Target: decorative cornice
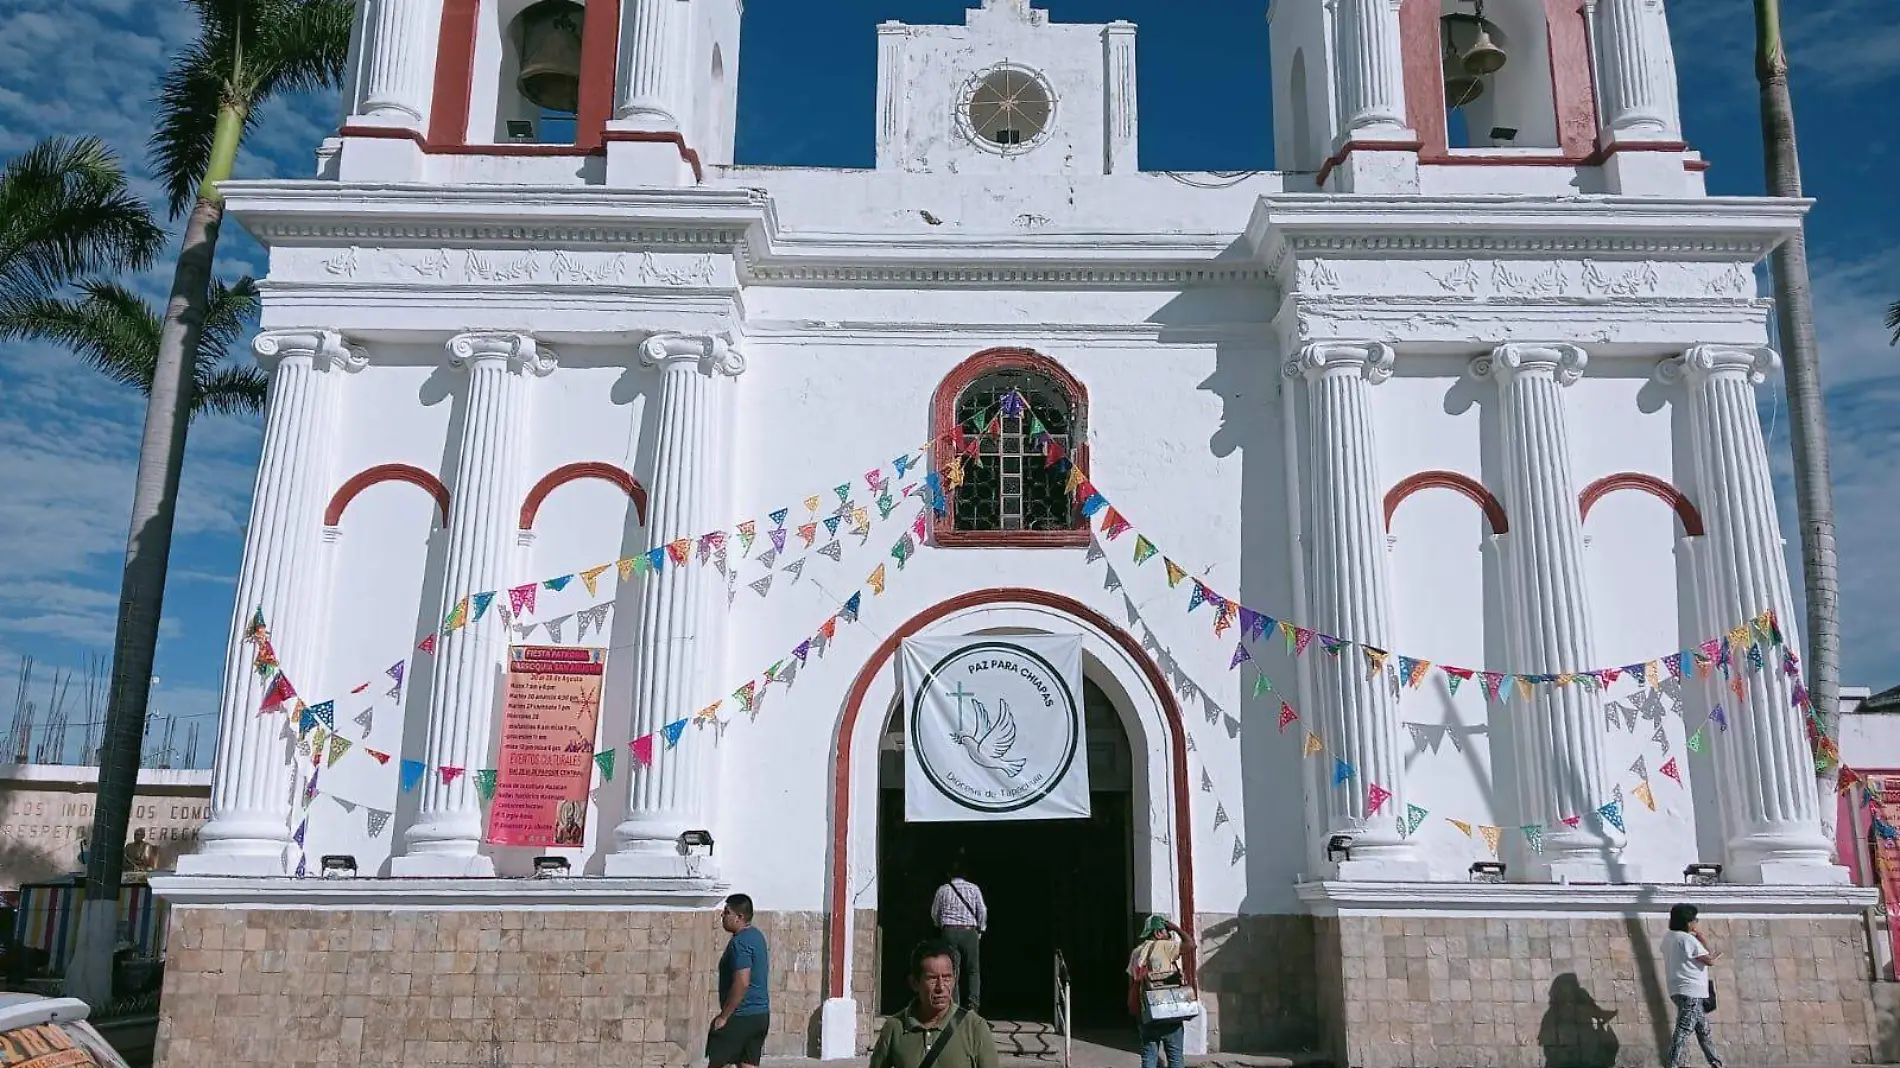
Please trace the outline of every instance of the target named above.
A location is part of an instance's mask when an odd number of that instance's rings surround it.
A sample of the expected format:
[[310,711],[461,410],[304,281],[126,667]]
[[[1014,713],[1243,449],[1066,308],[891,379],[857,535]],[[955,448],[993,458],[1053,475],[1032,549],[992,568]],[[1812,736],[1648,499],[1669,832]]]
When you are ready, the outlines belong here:
[[535,338],[528,334],[500,332],[471,332],[454,335],[447,343],[446,352],[450,365],[457,368],[468,367],[486,361],[504,361],[511,373],[531,373],[537,376],[545,376],[557,368],[558,358],[554,351],[538,344]]
[[1306,344],[1298,355],[1285,365],[1284,374],[1289,378],[1305,376],[1310,382],[1328,374],[1362,375],[1371,384],[1380,384],[1391,376],[1395,361],[1395,353],[1391,346],[1382,342],[1344,342],[1329,341]]
[[1309,912],[1322,917],[1349,914],[1492,918],[1532,915],[1562,917],[1664,915],[1676,904],[1694,903],[1709,919],[1735,915],[1768,916],[1856,916],[1879,902],[1879,889],[1845,886],[1787,886],[1655,884],[1589,885],[1566,884],[1438,882],[1386,883],[1316,881],[1297,883],[1296,891]]
[[176,907],[231,909],[329,909],[347,911],[399,911],[414,910],[471,911],[501,909],[536,911],[654,911],[710,908],[724,898],[725,886],[708,881],[579,877],[553,879],[475,878],[274,878],[167,875],[150,878],[153,891]]
[[708,376],[724,375],[735,378],[744,372],[746,365],[744,356],[731,346],[729,338],[718,335],[657,334],[640,343],[638,351],[642,365],[666,369],[679,367],[695,369]]
[[267,372],[272,372],[287,358],[308,357],[319,372],[338,369],[348,372],[357,372],[367,366],[368,358],[362,349],[348,344],[339,331],[319,329],[288,329],[262,332],[253,339],[252,348],[258,364]]
[[1736,346],[1706,344],[1689,347],[1680,357],[1663,360],[1654,371],[1655,380],[1668,386],[1684,380],[1704,380],[1722,374],[1742,376],[1752,385],[1758,385],[1781,366],[1780,356],[1773,349],[1765,346]]

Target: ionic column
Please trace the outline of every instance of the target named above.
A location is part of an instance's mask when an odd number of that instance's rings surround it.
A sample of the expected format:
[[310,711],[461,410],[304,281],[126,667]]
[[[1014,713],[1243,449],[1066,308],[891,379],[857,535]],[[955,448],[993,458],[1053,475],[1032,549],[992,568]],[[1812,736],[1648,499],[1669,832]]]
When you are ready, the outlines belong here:
[[[465,597],[502,588],[517,576],[512,564],[518,514],[524,490],[522,468],[532,410],[528,378],[553,372],[557,358],[528,335],[508,333],[470,333],[454,336],[446,346],[450,367],[466,371],[441,604],[436,618],[445,619]],[[499,698],[503,640],[483,641],[471,610],[466,628],[439,634],[431,663],[432,689],[424,759],[429,769],[421,784],[418,818],[405,834],[405,853],[392,861],[392,874],[404,876],[494,875],[493,862],[479,851],[484,831],[474,772],[494,765],[490,753],[491,720]],[[445,784],[436,768],[460,767],[465,773]]]
[[[657,427],[648,518],[651,545],[657,547],[680,538],[695,538],[725,523],[728,489],[723,461],[728,409],[727,381],[744,372],[745,359],[720,336],[661,334],[640,345],[641,363],[659,368]],[[722,587],[713,568],[694,564],[651,571],[644,578],[634,656],[633,736],[646,736],[722,697]],[[687,877],[678,840],[683,831],[707,828],[706,781],[716,753],[697,723],[675,748],[656,744],[651,765],[629,769],[627,818],[615,828],[616,851],[606,859],[605,873],[612,876]]]
[[[1472,374],[1496,379],[1505,504],[1512,529],[1504,540],[1508,671],[1521,674],[1578,673],[1596,667],[1584,567],[1582,528],[1562,391],[1581,378],[1588,357],[1578,346],[1506,344],[1472,363]],[[1544,825],[1544,851],[1526,858],[1533,876],[1582,882],[1620,881],[1621,836],[1595,815],[1612,797],[1605,765],[1600,695],[1583,684],[1536,686],[1530,698],[1506,692],[1518,742],[1516,768],[1523,822]]]
[[317,580],[324,504],[331,489],[331,461],[343,374],[363,368],[367,360],[333,331],[287,330],[262,333],[252,342],[258,361],[270,374],[264,434],[236,595],[222,688],[210,819],[201,831],[199,852],[178,858],[180,872],[227,875],[282,875],[291,829],[291,738],[284,729],[293,710],[259,714],[271,681],[254,670],[256,645],[247,641],[255,613],[262,611],[278,661],[294,686],[315,687],[315,653],[326,619]]
[[[1308,469],[1312,476],[1313,534],[1309,559],[1312,624],[1321,633],[1390,650],[1393,612],[1370,389],[1390,376],[1394,355],[1389,345],[1370,343],[1310,343],[1286,369],[1287,376],[1304,376],[1308,394]],[[1322,731],[1330,755],[1353,766],[1352,782],[1334,787],[1329,759],[1319,786],[1324,826],[1320,845],[1336,834],[1352,837],[1351,859],[1338,864],[1337,878],[1400,881],[1426,878],[1427,870],[1412,844],[1398,832],[1406,795],[1397,698],[1383,672],[1373,673],[1356,647],[1336,658],[1321,654],[1311,659]],[[1375,813],[1370,811],[1369,790],[1374,783],[1391,794]]]
[[[1769,349],[1703,345],[1659,366],[1656,378],[1666,383],[1686,383],[1689,439],[1697,496],[1705,525],[1701,634],[1721,636],[1772,608],[1788,648],[1798,647],[1792,598],[1783,555],[1769,465],[1755,401],[1755,386],[1780,363]],[[1734,881],[1773,884],[1830,884],[1847,882],[1847,871],[1836,863],[1834,845],[1823,836],[1813,763],[1802,711],[1792,706],[1793,679],[1782,672],[1778,654],[1765,649],[1762,669],[1752,670],[1744,657],[1731,667],[1744,682],[1741,698],[1718,682],[1716,698],[1726,710],[1727,730],[1712,735],[1728,839],[1725,877]]]
[[615,116],[630,128],[674,131],[682,127],[677,96],[678,68],[684,53],[685,17],[689,12],[682,0],[633,0],[628,4],[620,48],[622,64],[619,81],[622,92]]
[[1339,0],[1337,22],[1340,59],[1339,80],[1342,139],[1396,139],[1410,136],[1406,115],[1401,39],[1398,5],[1388,0]]
[[1613,140],[1678,140],[1679,132],[1673,64],[1669,62],[1670,44],[1666,22],[1658,0],[1600,0],[1596,13],[1605,126]]
[[443,14],[443,0],[373,0],[365,24],[367,57],[363,91],[362,118],[373,124],[399,126],[420,131],[426,128],[433,92],[437,52]]

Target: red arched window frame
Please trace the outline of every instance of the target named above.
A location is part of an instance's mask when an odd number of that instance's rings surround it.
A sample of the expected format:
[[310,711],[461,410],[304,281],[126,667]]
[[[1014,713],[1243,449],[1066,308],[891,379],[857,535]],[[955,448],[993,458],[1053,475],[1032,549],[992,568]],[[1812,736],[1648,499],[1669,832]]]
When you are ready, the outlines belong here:
[[646,523],[648,496],[643,486],[626,471],[614,465],[601,462],[578,462],[568,464],[554,470],[538,481],[526,496],[520,510],[518,526],[521,531],[532,531],[540,507],[554,490],[570,482],[592,479],[611,483],[627,494],[634,506],[638,521],[643,528]]
[[1502,504],[1490,491],[1474,478],[1457,472],[1434,470],[1417,473],[1402,480],[1390,489],[1384,499],[1384,519],[1386,530],[1390,531],[1393,518],[1399,505],[1410,496],[1427,489],[1447,489],[1460,494],[1480,506],[1492,534],[1505,534],[1509,532],[1508,517]]
[[350,503],[367,488],[385,482],[400,482],[414,485],[429,493],[436,503],[441,526],[447,526],[451,504],[450,492],[437,476],[413,465],[398,463],[390,463],[371,467],[346,480],[333,495],[326,508],[323,521],[325,526],[333,527],[338,526]]
[[428,153],[527,156],[601,155],[607,140],[672,142],[699,179],[703,180],[701,160],[679,132],[606,131],[613,112],[622,0],[582,0],[585,10],[575,144],[571,145],[468,144],[467,129],[471,113],[481,0],[445,0],[440,27],[429,127],[426,133],[389,127],[343,127],[341,136],[413,139]]
[[1683,492],[1667,481],[1656,476],[1634,472],[1623,472],[1606,476],[1591,483],[1582,490],[1579,496],[1580,518],[1586,519],[1594,504],[1612,492],[1623,490],[1635,490],[1654,496],[1669,505],[1677,518],[1684,536],[1698,537],[1703,535],[1705,528],[1699,511]]
[[[1043,376],[1067,395],[1073,408],[1075,425],[1081,427],[1080,444],[1071,452],[1072,459],[1086,473],[1090,473],[1086,387],[1055,360],[1027,348],[1001,347],[981,351],[965,359],[940,382],[932,401],[932,439],[941,455],[950,430],[957,425],[956,404],[963,391],[986,375],[1001,370],[1019,370]],[[954,494],[950,508],[933,522],[933,543],[941,547],[1085,548],[1092,537],[1086,520],[1073,529],[1057,531],[967,531],[954,528]]]
[[1420,163],[1482,165],[1583,165],[1601,162],[1597,137],[1597,117],[1587,14],[1583,0],[1526,0],[1543,3],[1559,146],[1545,155],[1485,155],[1473,152],[1453,153],[1449,150],[1441,55],[1440,0],[1403,0],[1400,11],[1404,82],[1409,124],[1420,139]]

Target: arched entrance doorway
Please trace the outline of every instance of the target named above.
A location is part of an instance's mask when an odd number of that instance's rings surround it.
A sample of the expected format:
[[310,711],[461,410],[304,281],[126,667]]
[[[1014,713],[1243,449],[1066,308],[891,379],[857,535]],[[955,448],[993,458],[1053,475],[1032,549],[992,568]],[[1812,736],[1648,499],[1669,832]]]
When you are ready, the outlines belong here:
[[1079,1024],[1106,1027],[1125,1017],[1125,986],[1120,976],[1134,931],[1133,771],[1130,743],[1113,702],[1099,685],[1085,677],[1083,688],[1091,814],[1088,819],[917,823],[904,820],[905,721],[900,704],[892,704],[879,745],[878,893],[877,910],[881,956],[875,1013],[899,1011],[911,995],[905,983],[906,949],[934,933],[928,908],[952,858],[962,854],[969,878],[983,890],[990,928],[982,943],[982,1013],[996,1020],[1046,1020],[1051,1012],[1053,955],[1060,950],[1073,978],[1074,1013]]

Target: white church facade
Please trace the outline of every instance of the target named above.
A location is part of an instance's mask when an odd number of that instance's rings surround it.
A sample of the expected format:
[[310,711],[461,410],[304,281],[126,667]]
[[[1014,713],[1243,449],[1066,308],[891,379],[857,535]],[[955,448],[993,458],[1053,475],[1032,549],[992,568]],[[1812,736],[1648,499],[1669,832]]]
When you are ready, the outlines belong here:
[[[343,120],[310,179],[228,183],[228,210],[270,253],[258,355],[273,381],[225,676],[211,820],[178,874],[154,880],[174,906],[161,1064],[609,1064],[691,1063],[711,1017],[719,900],[751,894],[773,947],[773,1055],[852,1057],[903,999],[903,962],[952,857],[990,896],[983,1011],[994,1019],[1047,1020],[1059,954],[1084,1024],[1124,1025],[1122,966],[1140,915],[1161,912],[1197,933],[1197,1050],[1322,1052],[1350,1065],[1651,1063],[1667,1007],[1655,951],[1670,904],[1695,901],[1736,961],[1723,996],[1777,1010],[1749,1023],[1748,1046],[1773,1063],[1866,1062],[1874,1042],[1863,909],[1824,833],[1757,387],[1777,367],[1753,268],[1800,224],[1803,203],[1709,196],[1679,126],[1671,40],[1654,0],[1276,3],[1271,22],[1277,171],[1233,175],[1141,172],[1133,24],[1056,24],[1027,0],[980,0],[957,26],[877,25],[876,167],[860,170],[753,167],[732,161],[740,0],[382,0],[360,5]],[[907,820],[914,639],[1079,639],[1072,712],[1086,818]],[[598,714],[549,762],[581,776],[555,845],[501,833],[520,794],[503,753],[531,751],[510,648],[568,649]]]

